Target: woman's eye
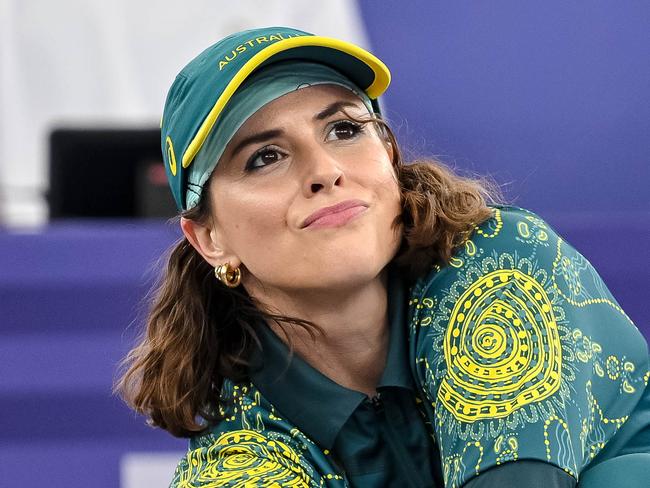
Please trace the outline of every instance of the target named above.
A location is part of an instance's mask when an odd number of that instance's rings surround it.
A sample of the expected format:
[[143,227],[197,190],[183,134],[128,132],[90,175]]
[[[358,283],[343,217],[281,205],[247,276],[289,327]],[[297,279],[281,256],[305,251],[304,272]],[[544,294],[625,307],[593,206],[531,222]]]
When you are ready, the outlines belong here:
[[351,139],[358,135],[363,129],[361,125],[354,123],[350,121],[341,121],[334,124],[328,136],[328,140],[346,140]]
[[259,150],[251,156],[246,165],[246,170],[252,170],[260,168],[276,162],[280,160],[282,156],[277,150],[268,148],[264,148]]

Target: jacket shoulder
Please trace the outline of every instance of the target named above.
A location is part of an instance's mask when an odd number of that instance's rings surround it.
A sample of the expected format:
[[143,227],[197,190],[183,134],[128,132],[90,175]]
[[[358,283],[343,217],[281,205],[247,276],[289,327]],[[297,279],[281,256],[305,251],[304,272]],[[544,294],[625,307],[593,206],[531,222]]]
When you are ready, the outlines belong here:
[[331,486],[345,486],[342,474],[337,471],[328,453],[320,448],[279,413],[261,394],[252,383],[234,383],[226,381],[222,390],[223,405],[219,413],[224,418],[206,432],[191,439],[188,451],[177,465],[170,488],[181,487],[282,486],[320,487],[326,479]]
[[412,289],[414,296],[422,295],[435,282],[439,282],[454,275],[454,269],[464,268],[468,264],[490,256],[497,259],[502,255],[525,257],[538,260],[542,258],[546,260],[554,257],[553,253],[560,237],[549,224],[534,212],[520,207],[503,205],[492,205],[492,216],[483,222],[475,226],[471,234],[455,251],[450,261],[446,266],[436,265],[417,280]]
[[636,406],[648,380],[648,345],[588,260],[562,238],[547,222],[530,210],[509,206],[494,206],[492,217],[479,225],[455,253],[448,265],[433,269],[418,281],[410,298],[411,356],[415,377],[420,388],[440,446],[446,484],[460,486],[481,473],[505,462],[524,458],[549,463],[577,478],[619,429]]

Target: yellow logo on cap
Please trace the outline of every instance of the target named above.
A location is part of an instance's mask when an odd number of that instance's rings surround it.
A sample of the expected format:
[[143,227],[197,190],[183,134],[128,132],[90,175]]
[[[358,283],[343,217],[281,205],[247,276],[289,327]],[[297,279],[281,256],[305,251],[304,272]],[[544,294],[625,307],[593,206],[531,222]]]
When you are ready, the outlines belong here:
[[167,136],[166,141],[166,150],[168,158],[169,164],[170,169],[173,176],[176,176],[177,171],[177,167],[175,155],[172,141],[170,136]]
[[234,60],[238,55],[240,53],[245,52],[248,48],[246,47],[252,48],[263,43],[277,42],[278,41],[305,35],[297,33],[289,34],[276,33],[269,36],[260,36],[253,39],[250,39],[237,46],[231,53],[224,56],[219,62],[219,70],[221,71],[229,62]]

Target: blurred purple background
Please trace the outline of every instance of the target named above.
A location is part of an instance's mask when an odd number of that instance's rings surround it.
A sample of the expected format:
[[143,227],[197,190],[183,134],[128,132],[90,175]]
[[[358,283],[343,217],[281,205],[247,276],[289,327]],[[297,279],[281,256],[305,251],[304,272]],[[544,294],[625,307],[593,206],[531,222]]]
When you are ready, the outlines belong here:
[[[646,336],[650,337],[648,294],[650,273],[650,170],[650,5],[646,2],[528,2],[502,1],[483,3],[359,1],[373,50],[390,66],[394,81],[385,99],[386,112],[404,145],[415,155],[435,154],[461,171],[492,175],[503,187],[512,203],[536,211],[594,264],[616,298]],[[125,451],[184,451],[186,442],[149,428],[110,393],[116,365],[129,348],[143,316],[141,302],[155,275],[157,259],[178,236],[177,225],[146,221],[66,222],[53,224],[40,233],[0,235],[0,486],[118,487],[120,458]]]

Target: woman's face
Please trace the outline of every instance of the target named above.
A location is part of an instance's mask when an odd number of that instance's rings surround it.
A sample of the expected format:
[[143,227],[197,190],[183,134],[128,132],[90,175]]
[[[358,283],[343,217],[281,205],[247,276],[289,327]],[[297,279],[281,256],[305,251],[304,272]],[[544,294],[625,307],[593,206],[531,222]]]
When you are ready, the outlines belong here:
[[387,146],[372,124],[359,125],[347,116],[362,119],[370,117],[362,101],[347,89],[333,85],[317,85],[301,89],[281,97],[266,105],[246,121],[229,143],[210,181],[209,192],[213,214],[211,237],[222,253],[213,265],[228,261],[232,265],[243,264],[246,270],[242,281],[250,293],[260,285],[287,292],[359,285],[376,277],[395,255],[401,242],[401,227],[392,225],[401,211],[399,188]]

